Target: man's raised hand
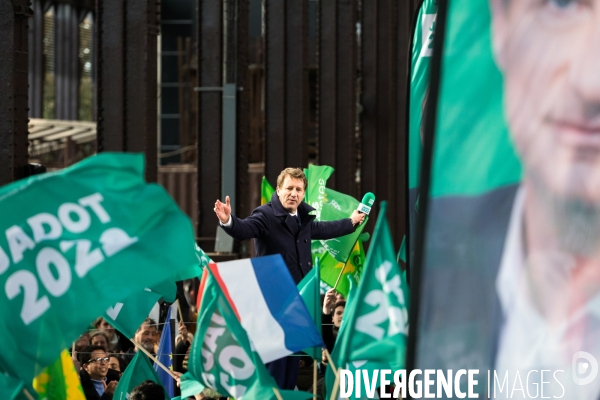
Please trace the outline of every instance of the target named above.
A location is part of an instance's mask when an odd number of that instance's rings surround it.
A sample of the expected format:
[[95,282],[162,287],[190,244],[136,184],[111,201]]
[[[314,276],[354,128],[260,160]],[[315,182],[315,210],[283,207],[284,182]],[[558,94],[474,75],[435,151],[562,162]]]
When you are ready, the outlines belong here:
[[226,196],[225,201],[225,203],[223,203],[219,200],[216,201],[214,210],[221,223],[226,224],[229,220],[231,213],[230,199],[229,196]]

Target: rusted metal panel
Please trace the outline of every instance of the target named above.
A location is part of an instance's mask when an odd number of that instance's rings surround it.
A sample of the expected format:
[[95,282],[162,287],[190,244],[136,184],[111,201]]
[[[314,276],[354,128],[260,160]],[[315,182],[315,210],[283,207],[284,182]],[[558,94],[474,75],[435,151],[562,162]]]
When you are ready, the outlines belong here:
[[181,165],[177,166],[162,166],[158,167],[157,182],[164,187],[177,203],[183,212],[190,216],[196,232],[197,226],[197,200],[198,192],[196,188],[197,182],[197,170],[196,166],[190,165]]
[[357,167],[357,152],[355,136],[356,120],[356,110],[357,96],[356,92],[357,48],[356,32],[357,14],[357,2],[353,0],[337,0],[337,12],[338,16],[337,31],[337,65],[336,108],[337,122],[336,147],[335,145],[336,156],[335,189],[352,196],[358,197],[355,175]]
[[[213,210],[215,200],[221,196],[221,175],[220,171],[221,159],[221,135],[222,123],[221,119],[222,105],[222,93],[218,91],[198,91],[199,102],[198,126],[198,208],[199,212],[198,237],[215,237],[216,221]],[[223,82],[222,63],[223,59],[222,50],[223,24],[221,1],[201,0],[198,4],[198,22],[197,43],[199,87],[221,87]]]
[[32,4],[34,16],[29,22],[29,89],[29,116],[33,118],[41,118],[43,115],[43,56],[43,7],[42,0],[34,0]]
[[385,178],[378,176],[376,165],[377,155],[376,151],[378,138],[377,114],[377,83],[378,77],[377,72],[377,29],[378,1],[368,2],[362,3],[361,37],[362,35],[361,74],[362,93],[360,102],[363,108],[360,118],[361,128],[361,191],[366,192],[374,192],[378,199],[382,199],[377,191],[377,180]]
[[264,46],[265,52],[265,160],[266,176],[269,181],[275,183],[280,171],[287,166],[285,158],[286,153],[285,140],[286,118],[286,43],[285,38],[286,14],[285,10],[287,2],[280,0],[265,0],[263,18],[265,22]]
[[[363,109],[361,116],[361,188],[363,192],[370,191],[374,192],[379,200],[388,200],[393,207],[388,208],[388,219],[396,247],[398,247],[406,230],[406,161],[405,157],[407,74],[408,56],[409,15],[410,4],[397,2],[393,0],[380,0],[376,2],[363,2],[362,17],[362,50],[361,59],[362,81],[362,95],[361,102]],[[370,218],[377,218],[376,207]]]
[[240,90],[237,96],[237,135],[236,146],[237,162],[236,166],[237,188],[237,198],[236,211],[238,215],[244,216],[248,215],[253,208],[249,199],[250,182],[248,171],[248,166],[250,150],[249,142],[250,128],[249,100],[250,92],[248,85],[248,76],[249,20],[249,0],[237,0],[236,56],[236,73],[237,86]]
[[32,17],[33,13],[27,0],[13,0],[0,2],[0,53],[0,90],[3,95],[0,98],[0,185],[6,184],[22,177],[24,173],[24,168],[27,164],[28,147],[27,136],[28,102],[28,18]]
[[411,60],[411,50],[410,46],[412,33],[412,24],[414,12],[414,4],[400,2],[397,6],[396,12],[397,18],[397,78],[396,82],[397,86],[396,135],[395,187],[397,204],[392,232],[397,249],[407,231],[408,188],[408,149],[407,145],[408,131],[408,115],[409,67]]
[[120,0],[103,0],[96,2],[96,22],[95,26],[97,47],[96,77],[97,89],[96,99],[97,131],[97,141],[98,151],[125,151],[126,147],[125,114],[125,99],[124,95],[125,75],[125,12],[126,1]]
[[153,182],[157,179],[157,39],[158,32],[157,5],[155,0],[106,0],[96,2],[98,54],[97,58],[98,70],[97,81],[98,151],[125,151],[146,153],[146,180]]
[[285,69],[285,130],[281,133],[285,134],[285,167],[305,167],[308,162],[308,152],[307,145],[309,113],[308,60],[308,0],[285,1]]
[[132,152],[144,152],[146,157],[146,181],[155,182],[157,178],[157,42],[158,28],[156,0],[128,0],[126,10],[126,20],[125,75],[125,108],[126,150]]
[[[336,165],[336,155],[335,149],[336,145],[337,119],[336,110],[337,88],[337,54],[336,50],[337,38],[337,3],[333,1],[320,1],[318,11],[317,58],[318,62],[317,117],[318,162],[323,165]],[[334,186],[333,179],[330,185]]]
[[[396,203],[394,187],[397,177],[394,176],[396,132],[395,123],[395,117],[398,107],[395,94],[396,90],[397,70],[396,63],[397,45],[395,31],[396,26],[395,22],[396,18],[393,11],[393,4],[396,0],[379,0],[379,6],[377,18],[377,39],[378,43],[377,50],[377,135],[376,165],[378,176],[383,177],[377,181],[376,192],[380,199],[384,199],[394,206]],[[394,225],[396,207],[390,207],[390,211],[387,216],[390,224]]]
[[75,120],[78,118],[79,78],[79,44],[78,40],[79,34],[79,20],[76,9],[70,4],[64,3],[58,3],[56,7],[55,27],[56,31],[56,45],[55,86],[56,90],[55,94],[56,114],[56,119]]

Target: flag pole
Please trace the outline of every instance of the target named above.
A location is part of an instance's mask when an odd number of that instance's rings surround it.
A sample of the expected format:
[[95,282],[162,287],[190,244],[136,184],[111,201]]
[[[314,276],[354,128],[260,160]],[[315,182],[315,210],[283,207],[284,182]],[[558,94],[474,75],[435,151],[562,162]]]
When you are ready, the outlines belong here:
[[280,392],[279,392],[278,388],[274,387],[272,387],[273,390],[278,400],[283,400],[283,399]]
[[333,361],[330,354],[326,348],[323,349],[328,360],[328,363],[332,369],[335,374],[337,374],[337,369],[333,362]]
[[340,377],[339,373],[336,372],[336,377],[332,391],[330,398],[330,400],[335,400],[338,398],[337,393],[339,388],[340,382]]
[[132,342],[136,347],[137,348],[143,352],[153,361],[166,372],[175,380],[177,381],[177,376],[168,368],[163,364],[140,344],[134,340],[131,340]]
[[336,289],[342,275],[346,267],[347,261],[342,268],[340,272],[333,288],[334,290]]
[[178,312],[180,318],[180,322],[181,320],[185,325],[185,323],[181,309],[178,297],[176,300]]
[[22,390],[24,394],[27,398],[29,400],[36,400],[33,397],[26,388],[23,388]]
[[316,400],[317,398],[317,365],[316,360],[313,360],[313,399]]

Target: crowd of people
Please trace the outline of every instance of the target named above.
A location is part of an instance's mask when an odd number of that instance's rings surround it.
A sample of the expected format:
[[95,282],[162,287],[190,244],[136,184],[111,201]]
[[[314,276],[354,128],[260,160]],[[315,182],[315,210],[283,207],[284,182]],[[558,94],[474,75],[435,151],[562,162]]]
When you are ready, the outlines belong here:
[[[141,347],[153,356],[159,354],[160,325],[151,318],[146,318],[139,327],[131,341],[102,317],[98,317],[82,335],[73,343],[72,354],[75,367],[78,372],[83,390],[87,400],[112,400],[116,388],[120,378],[127,367],[139,350],[137,346]],[[331,289],[323,297],[323,335],[329,351],[333,349],[334,342],[341,324],[346,302],[343,296]],[[186,323],[180,320],[173,355],[173,371],[176,376],[180,376],[187,371],[188,360],[194,335],[188,331]],[[313,359],[303,353],[294,355],[301,361],[297,377],[295,389],[313,393]],[[151,381],[145,381],[131,394],[130,399],[164,399],[163,387]],[[317,366],[318,372],[317,393],[324,396],[324,378],[327,361],[326,352],[323,348],[323,358]],[[220,394],[210,389],[206,389],[194,398],[207,400],[226,398]]]

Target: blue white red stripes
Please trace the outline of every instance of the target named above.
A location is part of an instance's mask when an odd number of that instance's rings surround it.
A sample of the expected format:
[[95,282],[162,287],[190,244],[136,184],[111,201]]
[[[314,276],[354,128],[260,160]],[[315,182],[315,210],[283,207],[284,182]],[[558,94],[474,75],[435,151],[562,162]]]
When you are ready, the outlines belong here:
[[320,346],[323,342],[288,270],[280,255],[240,260],[208,265],[210,269],[233,309],[263,362],[269,362],[310,347]]

